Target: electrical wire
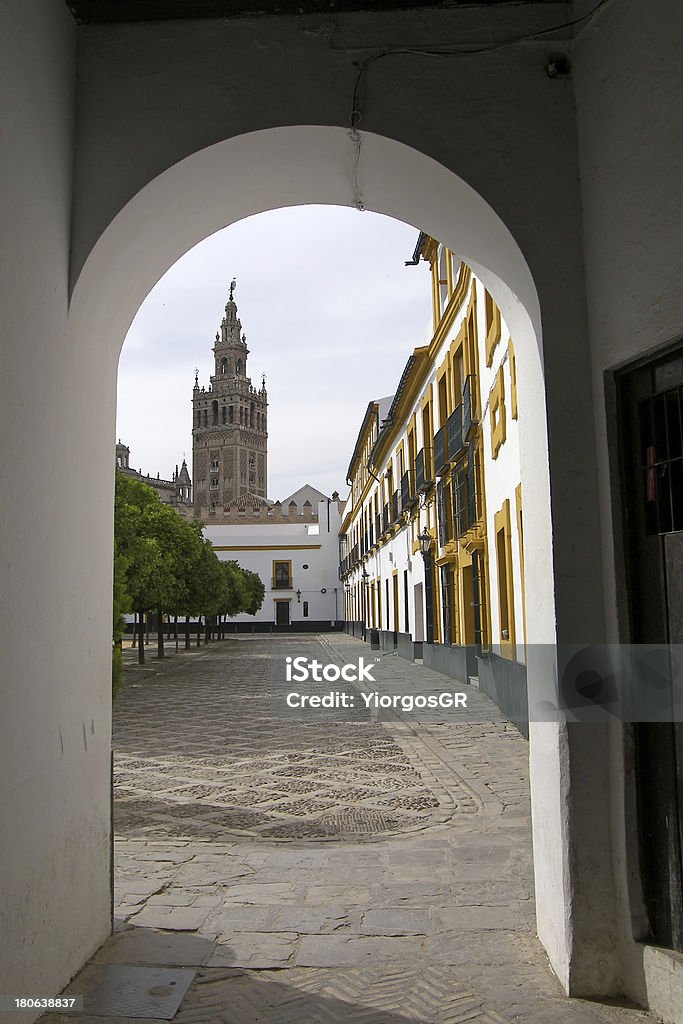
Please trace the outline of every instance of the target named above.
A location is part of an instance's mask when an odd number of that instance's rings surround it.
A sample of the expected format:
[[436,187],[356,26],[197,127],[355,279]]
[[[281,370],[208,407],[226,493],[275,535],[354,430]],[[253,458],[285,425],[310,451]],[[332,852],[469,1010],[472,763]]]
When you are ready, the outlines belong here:
[[[515,37],[482,47],[472,48],[454,47],[426,48],[406,46],[396,47],[389,47],[367,58],[360,67],[354,86],[349,123],[351,140],[357,148],[354,171],[356,186],[357,180],[358,163],[360,158],[360,137],[358,133],[362,116],[359,100],[361,86],[372,64],[387,57],[401,55],[411,55],[440,58],[454,58],[490,54],[524,42],[538,40],[560,31],[581,25],[585,27],[610,0],[600,0],[594,9],[580,17],[551,27]],[[358,189],[355,197],[362,203]],[[364,208],[357,204],[358,209]]]

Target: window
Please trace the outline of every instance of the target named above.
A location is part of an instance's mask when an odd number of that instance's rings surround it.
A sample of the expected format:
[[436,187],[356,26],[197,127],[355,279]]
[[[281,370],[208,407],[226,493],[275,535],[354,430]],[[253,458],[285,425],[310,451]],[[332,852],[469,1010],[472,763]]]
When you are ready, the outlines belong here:
[[491,295],[485,290],[486,333],[486,362],[489,367],[492,365],[494,351],[501,337],[501,321],[500,312]]
[[513,580],[510,527],[510,513],[509,500],[506,499],[501,509],[494,517],[495,540],[498,576],[499,624],[500,645],[503,656],[515,659],[515,626]]
[[504,385],[504,369],[502,363],[497,375],[495,384],[490,397],[490,418],[491,440],[492,457],[496,459],[500,449],[506,438],[505,392]]
[[291,561],[273,561],[273,589],[292,589]]
[[309,615],[309,603],[307,600],[303,600],[303,617],[307,618]]

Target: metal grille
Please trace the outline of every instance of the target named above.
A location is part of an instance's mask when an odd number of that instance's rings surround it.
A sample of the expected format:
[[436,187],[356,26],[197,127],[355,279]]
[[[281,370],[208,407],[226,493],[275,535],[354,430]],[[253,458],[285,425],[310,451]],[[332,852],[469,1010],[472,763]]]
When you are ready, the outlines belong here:
[[644,490],[646,505],[646,527],[648,535],[660,534],[683,530],[683,386],[678,386],[640,401],[639,414],[642,446],[641,465],[644,478]]

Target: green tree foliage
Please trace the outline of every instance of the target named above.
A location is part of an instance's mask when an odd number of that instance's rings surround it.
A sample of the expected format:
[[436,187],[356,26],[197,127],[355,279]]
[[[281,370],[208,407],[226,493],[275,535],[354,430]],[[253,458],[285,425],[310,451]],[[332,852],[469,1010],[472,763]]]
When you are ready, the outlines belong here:
[[[255,614],[262,605],[265,589],[258,575],[240,567],[236,561],[220,562],[210,543],[202,537],[202,523],[187,523],[173,507],[163,504],[154,489],[125,474],[117,472],[115,508],[114,595],[114,641],[113,682],[114,692],[118,688],[121,672],[120,640],[123,634],[123,614],[136,611],[139,626],[138,659],[144,663],[144,614],[155,611],[161,624],[163,614],[211,618],[229,617],[244,612]],[[158,629],[159,656],[164,657],[163,628]]]

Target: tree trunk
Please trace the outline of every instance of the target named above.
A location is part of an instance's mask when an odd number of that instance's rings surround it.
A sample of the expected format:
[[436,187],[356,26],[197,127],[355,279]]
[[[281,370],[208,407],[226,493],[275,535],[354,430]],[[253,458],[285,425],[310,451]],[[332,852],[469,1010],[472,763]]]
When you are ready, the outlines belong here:
[[178,653],[179,642],[178,631],[178,616],[179,615],[175,614],[174,619],[174,625],[175,647],[175,653]]
[[157,657],[162,660],[165,657],[164,640],[164,630],[163,615],[161,607],[157,608],[158,627],[157,632],[158,650]]
[[201,642],[201,630],[202,626],[201,615],[199,615],[197,622],[197,637],[196,646],[200,648]]
[[137,630],[138,616],[135,610],[134,615],[132,634],[131,643],[131,648],[135,649],[137,645]]
[[190,616],[186,614],[185,619],[185,649],[189,649],[191,644],[190,627]]
[[145,624],[144,621],[144,613],[141,609],[138,613],[138,664],[145,664],[144,635]]
[[207,614],[205,617],[205,635],[204,642],[206,646],[209,642],[210,627],[209,620],[210,617]]
[[149,643],[150,623],[150,617],[151,616],[147,615],[145,625],[144,643],[146,644]]

